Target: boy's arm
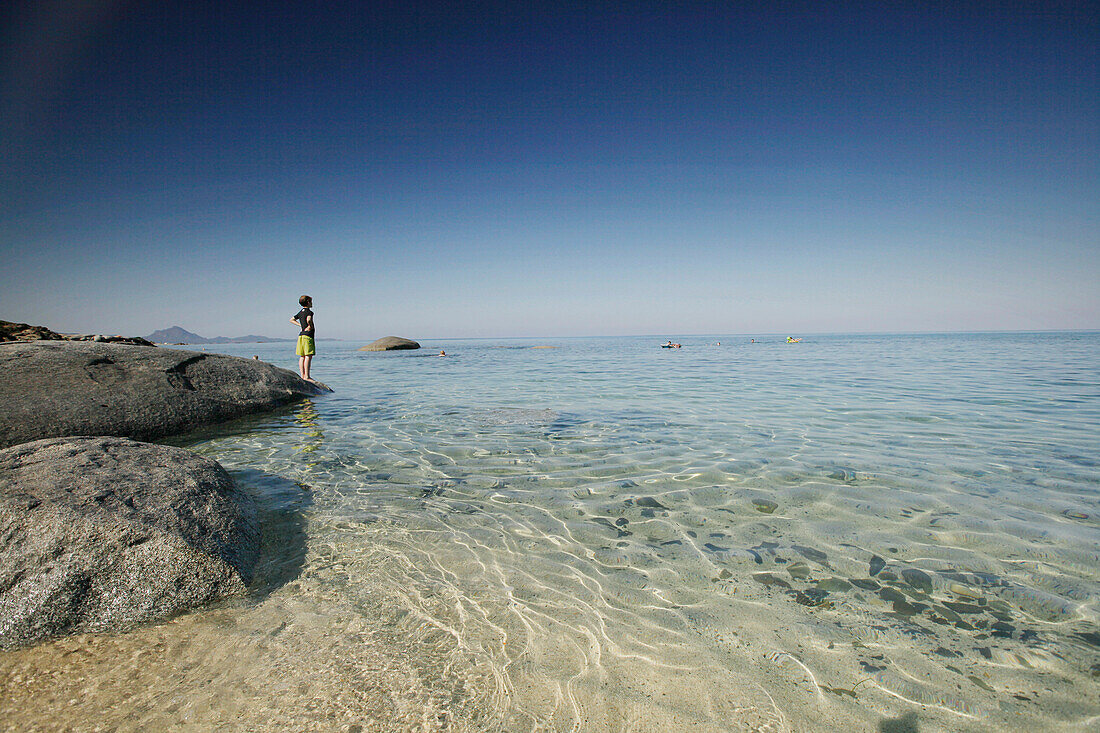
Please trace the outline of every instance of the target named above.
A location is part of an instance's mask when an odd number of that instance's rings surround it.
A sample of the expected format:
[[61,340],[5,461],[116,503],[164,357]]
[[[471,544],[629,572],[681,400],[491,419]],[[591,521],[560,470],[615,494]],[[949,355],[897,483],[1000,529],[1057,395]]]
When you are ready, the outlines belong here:
[[311,314],[306,316],[307,324],[307,329],[313,331],[314,327],[313,315]]

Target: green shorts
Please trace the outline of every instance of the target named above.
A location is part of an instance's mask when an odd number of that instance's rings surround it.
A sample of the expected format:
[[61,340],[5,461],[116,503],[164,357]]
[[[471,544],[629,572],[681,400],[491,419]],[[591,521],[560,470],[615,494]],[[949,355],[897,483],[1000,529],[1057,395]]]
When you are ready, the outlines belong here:
[[310,356],[315,355],[315,349],[313,337],[305,335],[300,335],[297,342],[296,353],[299,356]]

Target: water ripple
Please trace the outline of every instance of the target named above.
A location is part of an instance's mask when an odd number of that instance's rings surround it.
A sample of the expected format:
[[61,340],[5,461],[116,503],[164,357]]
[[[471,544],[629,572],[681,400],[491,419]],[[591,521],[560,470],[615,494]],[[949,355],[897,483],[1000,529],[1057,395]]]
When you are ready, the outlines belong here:
[[189,439],[188,446],[221,460],[263,502],[275,502],[274,484],[256,479],[256,469],[309,491],[296,527],[307,539],[296,577],[260,596],[116,637],[78,637],[0,657],[0,686],[8,727],[27,723],[40,699],[58,705],[57,729],[92,719],[119,727],[411,730],[855,730],[917,710],[922,729],[1070,728],[1100,715],[1095,693],[1100,616],[1100,482],[1100,395],[1095,378],[1100,336],[1006,336],[817,338],[798,345],[699,340],[670,355],[641,342],[569,341],[550,351],[474,342],[446,346],[454,362],[338,351],[318,360],[338,390],[334,397]]

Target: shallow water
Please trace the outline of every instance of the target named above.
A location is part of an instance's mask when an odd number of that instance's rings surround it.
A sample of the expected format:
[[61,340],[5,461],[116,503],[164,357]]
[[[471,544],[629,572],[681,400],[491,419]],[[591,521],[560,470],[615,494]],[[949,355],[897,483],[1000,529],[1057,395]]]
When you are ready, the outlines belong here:
[[[6,729],[521,730],[1084,730],[1100,721],[1100,333],[811,337],[790,346],[777,337],[681,338],[682,350],[659,350],[660,338],[424,342],[419,352],[361,353],[351,344],[323,342],[313,370],[336,394],[176,441],[222,462],[257,498],[265,518],[264,558],[250,597],[123,634],[79,636],[0,656],[0,724]],[[295,368],[292,344],[206,347]]]

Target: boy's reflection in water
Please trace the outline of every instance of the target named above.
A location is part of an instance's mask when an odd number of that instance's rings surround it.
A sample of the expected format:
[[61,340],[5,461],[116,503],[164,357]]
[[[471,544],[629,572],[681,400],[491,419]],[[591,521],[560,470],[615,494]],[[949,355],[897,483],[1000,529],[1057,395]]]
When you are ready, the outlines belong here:
[[319,414],[311,400],[306,399],[300,403],[300,407],[295,414],[295,422],[303,428],[302,443],[294,450],[304,453],[314,453],[323,443],[324,436],[320,426]]

